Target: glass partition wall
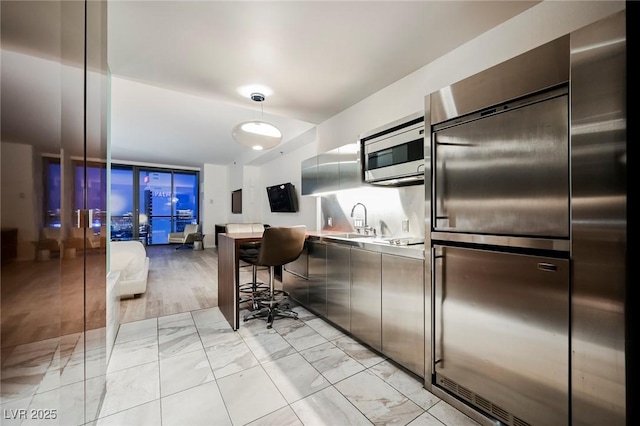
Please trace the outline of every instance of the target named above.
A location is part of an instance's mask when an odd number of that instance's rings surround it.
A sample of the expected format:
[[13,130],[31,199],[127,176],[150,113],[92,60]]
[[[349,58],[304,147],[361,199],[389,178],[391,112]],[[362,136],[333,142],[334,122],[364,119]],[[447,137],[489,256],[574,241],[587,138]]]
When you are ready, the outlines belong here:
[[2,264],[0,284],[0,401],[3,425],[38,423],[76,425],[91,423],[97,416],[105,394],[107,349],[106,340],[106,244],[94,244],[97,225],[103,223],[106,197],[107,130],[106,1],[4,1],[0,2],[1,60],[1,190]]

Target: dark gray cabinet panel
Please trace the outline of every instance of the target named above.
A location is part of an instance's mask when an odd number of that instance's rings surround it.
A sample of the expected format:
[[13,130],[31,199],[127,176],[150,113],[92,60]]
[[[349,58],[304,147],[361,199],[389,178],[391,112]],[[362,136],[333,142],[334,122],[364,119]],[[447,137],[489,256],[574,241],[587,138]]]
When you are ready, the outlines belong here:
[[329,320],[348,331],[350,330],[350,247],[334,245],[329,244],[326,248],[327,260],[327,316]]
[[381,350],[381,254],[351,247],[351,333],[356,337],[377,350]]
[[327,245],[323,243],[313,242],[309,241],[307,245],[308,249],[308,266],[309,270],[308,293],[308,306],[316,313],[325,317],[327,316],[327,295],[326,278],[327,274],[326,250]]
[[425,348],[424,333],[424,261],[420,260],[390,255],[382,254],[382,352],[419,376],[424,377],[424,352]]

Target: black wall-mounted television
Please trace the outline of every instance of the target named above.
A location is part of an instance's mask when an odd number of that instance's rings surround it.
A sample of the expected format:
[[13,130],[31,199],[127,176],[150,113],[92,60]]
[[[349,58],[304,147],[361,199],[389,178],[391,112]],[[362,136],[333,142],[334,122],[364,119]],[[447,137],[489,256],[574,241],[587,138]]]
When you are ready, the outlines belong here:
[[231,201],[231,212],[235,214],[239,214],[242,213],[242,189],[240,189],[232,191],[231,196],[232,194]]
[[298,212],[298,202],[294,184],[289,183],[282,184],[271,186],[266,188],[271,212]]

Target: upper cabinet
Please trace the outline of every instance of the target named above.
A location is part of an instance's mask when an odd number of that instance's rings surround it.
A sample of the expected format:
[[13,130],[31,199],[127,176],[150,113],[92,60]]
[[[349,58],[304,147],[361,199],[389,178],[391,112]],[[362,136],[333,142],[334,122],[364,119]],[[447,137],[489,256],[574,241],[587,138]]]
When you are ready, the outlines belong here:
[[358,187],[362,185],[359,143],[354,143],[345,145],[322,154],[315,156],[303,161],[301,165],[302,188],[301,195],[310,195],[314,194]]
[[317,176],[318,188],[317,192],[327,192],[339,189],[339,175],[340,169],[339,165],[340,161],[340,156],[339,149],[335,149],[328,152],[320,154],[318,156]]
[[338,148],[340,161],[339,162],[339,189],[347,189],[362,186],[361,171],[360,143],[355,143],[342,146]]
[[318,155],[305,160],[301,162],[301,195],[309,195],[318,192]]

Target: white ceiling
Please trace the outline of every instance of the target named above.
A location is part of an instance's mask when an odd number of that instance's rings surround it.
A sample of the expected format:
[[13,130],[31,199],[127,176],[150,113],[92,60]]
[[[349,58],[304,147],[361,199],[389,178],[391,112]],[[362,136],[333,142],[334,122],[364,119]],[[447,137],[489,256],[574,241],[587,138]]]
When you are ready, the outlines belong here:
[[[228,164],[234,161],[255,162],[259,154],[238,146],[231,137],[231,128],[238,122],[262,116],[282,128],[285,143],[272,151],[290,150],[288,141],[488,30],[535,5],[539,1],[279,1],[134,1],[117,0],[108,2],[108,62],[112,77],[110,138],[112,159],[199,167],[204,163]],[[238,93],[238,89],[249,84],[266,84],[273,92],[261,106]],[[14,38],[28,37],[16,26]],[[3,28],[4,39],[9,30]]]

